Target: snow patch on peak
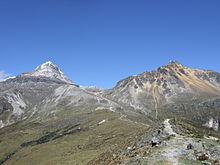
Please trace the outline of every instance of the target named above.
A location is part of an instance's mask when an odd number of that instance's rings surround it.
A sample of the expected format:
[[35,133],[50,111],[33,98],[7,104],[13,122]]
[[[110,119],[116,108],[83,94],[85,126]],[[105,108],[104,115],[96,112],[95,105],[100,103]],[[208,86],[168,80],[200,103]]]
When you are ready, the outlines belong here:
[[44,63],[36,68],[35,71],[40,71],[46,68],[47,69],[52,69],[59,70],[59,68],[54,64],[50,61],[48,61]]
[[15,79],[17,77],[15,76],[11,76],[7,78],[2,81],[12,80],[10,79]]
[[39,66],[51,65],[55,65],[50,61],[48,61],[46,62]]
[[55,78],[68,83],[72,83],[72,81],[67,78],[64,74],[55,64],[50,61],[48,61],[43,64],[39,66],[32,72],[25,73],[22,75],[38,76],[42,77],[46,77]]
[[43,64],[54,64],[50,61],[48,61]]

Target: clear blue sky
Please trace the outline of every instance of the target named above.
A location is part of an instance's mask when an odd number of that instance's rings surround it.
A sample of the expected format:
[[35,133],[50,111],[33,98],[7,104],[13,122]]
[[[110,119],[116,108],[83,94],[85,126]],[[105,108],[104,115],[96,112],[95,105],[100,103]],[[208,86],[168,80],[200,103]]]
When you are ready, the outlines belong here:
[[171,60],[176,60],[189,67],[198,68],[211,69],[220,72],[220,0],[0,0],[0,70],[4,70],[8,73],[16,75],[22,72],[31,71],[38,65],[46,61],[50,60],[57,64],[66,75],[74,82],[81,85],[94,85],[105,88],[110,88],[114,86],[116,82],[130,75],[137,74],[146,71],[154,70],[161,65],[167,64]]

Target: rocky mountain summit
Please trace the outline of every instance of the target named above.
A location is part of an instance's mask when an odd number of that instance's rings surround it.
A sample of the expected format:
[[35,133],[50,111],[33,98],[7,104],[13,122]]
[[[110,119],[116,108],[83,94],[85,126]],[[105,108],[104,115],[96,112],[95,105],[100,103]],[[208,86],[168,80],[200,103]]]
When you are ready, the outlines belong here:
[[156,107],[159,104],[164,104],[174,102],[179,98],[192,99],[197,99],[198,97],[207,95],[214,96],[220,96],[220,74],[212,71],[207,70],[195,69],[188,68],[181,64],[175,61],[167,65],[159,67],[156,71],[146,72],[139,75],[131,76],[123,80],[119,81],[117,85],[112,89],[106,92],[106,96],[112,97],[112,98],[126,104],[129,104],[135,108],[143,108],[150,109],[150,105],[154,104]]
[[72,83],[72,81],[68,79],[60,69],[54,64],[50,61],[47,62],[39,66],[32,72],[26,72],[22,74],[22,76],[26,76],[41,77],[46,77],[54,79],[57,79],[63,81],[67,83]]
[[[134,161],[134,164],[142,164],[151,162],[151,157],[157,165],[157,157],[163,156],[160,163],[164,161],[173,164],[178,164],[179,162],[202,163],[197,157],[207,155],[203,161],[214,164],[218,164],[218,157],[220,145],[218,140],[220,137],[219,133],[220,127],[220,73],[209,70],[195,69],[189,68],[175,61],[160,67],[156,71],[145,72],[138,75],[128,77],[120,81],[111,89],[106,90],[94,86],[88,87],[78,85],[73,83],[56,65],[49,61],[37,67],[34,71],[23,73],[13,78],[0,82],[0,164],[28,164],[29,161],[36,161],[31,164],[39,164],[38,160],[42,160],[42,164],[46,164],[47,159],[51,165],[62,162],[73,164],[128,164]],[[190,143],[195,149],[185,150]],[[47,153],[53,148],[57,149],[58,152]],[[28,151],[33,149],[33,154]],[[65,151],[65,156],[61,156]],[[168,149],[171,153],[166,152]],[[56,156],[59,161],[55,160]],[[9,143],[14,144],[9,146]],[[39,154],[37,150],[41,151]],[[76,162],[69,161],[76,160]]]
[[[113,88],[104,92],[104,96],[120,103],[124,105],[128,105],[136,109],[140,109],[144,114],[148,115],[153,116],[157,118],[165,114],[176,115],[186,115],[190,112],[193,107],[195,114],[198,109],[208,109],[213,111],[210,113],[215,113],[214,111],[219,114],[219,110],[218,99],[220,95],[220,74],[216,72],[208,70],[196,69],[192,69],[185,66],[175,61],[173,61],[167,65],[161,66],[157,70],[149,72],[145,72],[138,75],[132,76],[118,82],[116,86]],[[208,106],[204,106],[204,104],[209,104]],[[207,112],[209,110],[198,113]],[[196,113],[194,117],[198,117]],[[207,118],[203,120],[208,120]]]
[[96,94],[97,90],[101,90],[100,88],[92,87],[83,87],[72,83],[56,65],[51,62],[47,62],[37,67],[33,72],[26,72],[19,75],[14,78],[8,79],[0,83],[0,103],[1,107],[0,112],[0,127],[6,126],[11,124],[17,121],[24,120],[40,120],[43,118],[47,118],[52,114],[60,112],[63,108],[74,107],[80,108],[90,112],[89,108],[90,106],[95,109],[99,107],[100,109],[107,108],[107,109],[116,107],[116,103],[109,100],[101,97]]

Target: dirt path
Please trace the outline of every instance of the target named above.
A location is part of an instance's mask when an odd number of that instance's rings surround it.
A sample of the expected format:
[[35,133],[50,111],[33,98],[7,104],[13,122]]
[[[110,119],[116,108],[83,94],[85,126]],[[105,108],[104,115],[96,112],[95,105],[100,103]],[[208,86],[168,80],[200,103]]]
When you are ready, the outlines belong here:
[[[150,147],[146,155],[142,156],[130,157],[124,161],[123,165],[133,164],[142,165],[180,165],[192,164],[195,165],[200,165],[204,162],[207,163],[211,163],[215,160],[218,160],[220,162],[219,156],[220,154],[220,145],[213,141],[217,138],[213,138],[208,142],[207,139],[197,138],[191,135],[182,135],[175,132],[173,128],[172,124],[168,118],[163,121],[163,127],[157,130],[157,128],[153,134],[153,138],[158,139],[154,141],[158,144]],[[214,142],[217,145],[213,145]],[[208,158],[204,158],[204,156],[207,157]]]
[[164,126],[164,130],[168,135],[173,136],[178,136],[178,135],[172,128],[171,124],[169,123],[170,119],[165,119],[164,123],[163,121]]
[[164,131],[167,135],[171,137],[171,139],[164,142],[164,144],[155,149],[151,154],[151,156],[150,160],[155,163],[153,163],[153,164],[157,163],[154,161],[164,161],[168,162],[173,165],[178,165],[180,164],[179,159],[186,151],[186,148],[188,144],[192,142],[192,139],[178,134],[172,129],[172,125],[170,123],[170,119],[165,119],[163,123],[164,127]]
[[178,162],[178,157],[182,154],[182,150],[185,149],[185,143],[182,143],[183,137],[182,137],[175,132],[172,128],[171,124],[169,123],[170,119],[165,119],[164,123],[164,132],[165,132],[170,136],[174,136],[174,139],[169,142],[169,146],[168,144],[164,149],[161,150],[161,155],[166,158],[170,163],[171,161],[173,165],[178,165],[179,161]]

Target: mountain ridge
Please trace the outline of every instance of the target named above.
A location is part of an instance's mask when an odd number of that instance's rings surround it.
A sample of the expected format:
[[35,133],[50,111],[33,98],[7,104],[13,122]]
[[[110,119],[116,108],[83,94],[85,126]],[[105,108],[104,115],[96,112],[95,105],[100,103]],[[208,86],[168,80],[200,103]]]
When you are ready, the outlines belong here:
[[142,73],[138,75],[128,77],[118,82],[115,87],[106,90],[93,86],[82,86],[70,83],[60,69],[52,63],[43,64],[31,72],[21,74],[13,78],[0,82],[0,164],[15,164],[19,165],[32,164],[54,164],[95,165],[100,164],[104,165],[153,164],[200,164],[205,162],[215,164],[220,161],[219,157],[220,149],[219,139],[220,121],[220,73],[208,70],[196,69],[189,68],[177,62],[173,62],[160,67],[154,71]]
[[[106,90],[94,86],[92,87],[86,87],[74,84],[60,70],[56,65],[49,61],[37,67],[34,71],[23,73],[13,78],[0,83],[2,109],[0,114],[10,113],[2,116],[9,116],[2,120],[0,119],[2,125],[7,125],[21,119],[31,118],[33,115],[48,116],[52,112],[59,113],[61,110],[54,110],[58,105],[62,105],[63,108],[68,107],[77,107],[79,106],[86,111],[89,111],[99,109],[105,109],[110,110],[139,115],[139,113],[158,119],[164,112],[160,110],[175,105],[179,105],[179,101],[182,100],[181,103],[186,103],[192,100],[199,103],[207,101],[208,98],[216,98],[220,97],[220,73],[208,70],[196,69],[192,69],[185,66],[176,61],[173,61],[166,65],[160,67],[156,70],[139,74],[134,76],[130,76],[118,82],[115,87]],[[35,94],[39,96],[35,99]],[[7,106],[12,108],[7,110]]]

